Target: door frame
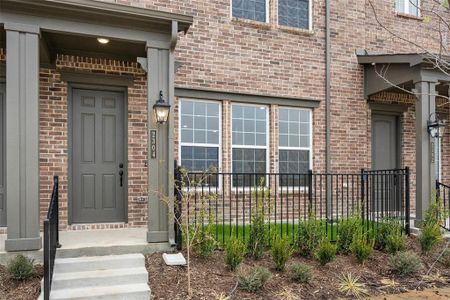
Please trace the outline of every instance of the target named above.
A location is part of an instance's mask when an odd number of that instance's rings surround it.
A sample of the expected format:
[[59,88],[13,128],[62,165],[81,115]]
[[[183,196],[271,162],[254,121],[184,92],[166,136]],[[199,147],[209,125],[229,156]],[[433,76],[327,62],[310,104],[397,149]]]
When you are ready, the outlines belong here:
[[[73,111],[74,113],[73,104],[73,89],[80,89],[97,91],[118,92],[122,93],[124,102],[123,111],[123,136],[124,142],[123,146],[124,162],[124,189],[123,193],[124,209],[124,215],[123,217],[124,223],[128,223],[128,90],[127,86],[116,86],[89,84],[69,82],[67,84],[67,91],[68,129],[68,186],[68,224],[73,225],[73,179],[73,153],[72,149],[73,141]],[[119,224],[123,222],[115,222]]]
[[2,156],[0,159],[4,160],[3,161],[3,170],[1,170],[3,177],[4,183],[3,181],[4,187],[4,210],[6,211],[4,223],[0,222],[0,227],[7,228],[7,218],[8,220],[7,212],[7,208],[6,185],[6,175],[7,177],[6,170],[6,143],[5,141],[7,132],[6,131],[6,81],[4,77],[2,76],[2,72],[0,69],[0,90],[3,90],[4,96],[5,96],[3,100],[3,110],[1,111],[3,124],[2,125],[3,132],[0,132],[3,135],[2,140],[0,147],[2,147]]
[[400,168],[403,164],[402,148],[403,138],[402,122],[401,121],[404,112],[408,111],[408,106],[404,105],[396,104],[387,104],[373,103],[369,103],[371,117],[370,128],[370,144],[371,148],[370,156],[371,160],[370,168],[373,168],[373,115],[377,115],[396,116],[395,126],[396,124],[397,139],[396,148],[397,164],[396,168]]

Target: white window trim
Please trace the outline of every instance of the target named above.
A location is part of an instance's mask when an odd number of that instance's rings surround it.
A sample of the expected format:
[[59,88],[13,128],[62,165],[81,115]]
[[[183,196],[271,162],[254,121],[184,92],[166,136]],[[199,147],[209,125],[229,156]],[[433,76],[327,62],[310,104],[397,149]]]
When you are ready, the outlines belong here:
[[[178,101],[178,126],[179,142],[178,161],[181,166],[181,150],[182,146],[188,146],[209,147],[218,147],[218,172],[221,172],[222,168],[222,102],[218,101],[207,100],[194,98],[180,98]],[[218,104],[219,108],[219,144],[201,143],[192,143],[182,142],[181,135],[181,102],[183,101],[200,102],[207,103],[211,103]],[[219,189],[221,187],[219,182]]]
[[236,18],[239,19],[246,20],[254,22],[266,23],[270,23],[270,0],[265,0],[266,14],[266,18],[265,22],[262,22],[257,20],[247,19],[239,17],[234,17],[233,14],[233,3],[232,5],[233,0],[230,0],[230,19]]
[[[270,173],[270,153],[269,155],[270,147],[270,129],[269,131],[270,123],[269,119],[270,115],[270,105],[262,105],[245,103],[233,102],[230,106],[230,118],[231,124],[230,128],[231,132],[231,139],[230,143],[231,147],[231,151],[230,155],[231,161],[231,173],[233,173],[233,148],[242,149],[266,149],[266,173]],[[241,145],[233,145],[233,105],[242,106],[247,106],[260,108],[261,107],[265,107],[266,113],[266,146]],[[240,187],[240,190],[248,191],[253,187]],[[230,183],[231,188],[236,188],[233,184],[233,177]],[[267,177],[266,175],[265,185],[267,186]]]
[[411,13],[411,8],[414,8],[414,5],[409,1],[411,0],[404,0],[404,8],[403,6],[404,11],[398,10],[396,7],[396,11],[400,13],[404,13],[412,16],[421,17],[421,0],[418,0],[417,11],[417,15]]
[[[313,170],[313,163],[312,159],[313,155],[312,156],[313,148],[313,133],[312,129],[313,119],[312,109],[300,108],[284,106],[279,106],[278,111],[278,121],[279,123],[279,113],[280,109],[288,109],[304,111],[308,111],[309,115],[309,130],[310,134],[309,139],[309,147],[292,147],[282,146],[278,145],[278,154],[280,150],[308,150],[309,152],[309,160],[310,170]],[[295,190],[293,191],[307,191],[307,187],[289,186],[282,186],[280,181],[278,186],[282,189],[288,189],[290,188]],[[279,170],[280,161],[278,157],[278,170]],[[278,129],[278,138],[280,135],[280,130]],[[278,127],[279,129],[280,128],[279,124],[278,123]],[[277,172],[281,175],[280,171]]]
[[308,27],[307,29],[303,28],[289,26],[280,24],[279,19],[279,2],[277,2],[278,7],[277,8],[277,17],[276,15],[277,20],[277,24],[278,26],[287,27],[300,30],[305,30],[312,31],[313,29],[313,19],[312,21],[313,15],[313,0],[309,0],[308,11],[309,9],[308,14],[309,22]]

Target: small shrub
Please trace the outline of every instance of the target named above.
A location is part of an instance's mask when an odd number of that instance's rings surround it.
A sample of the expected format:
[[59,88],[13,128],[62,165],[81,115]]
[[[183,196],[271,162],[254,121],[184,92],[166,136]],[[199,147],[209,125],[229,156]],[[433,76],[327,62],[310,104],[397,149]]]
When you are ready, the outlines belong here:
[[200,257],[205,258],[211,256],[216,248],[217,244],[215,237],[213,228],[214,220],[211,214],[208,218],[208,223],[204,226],[202,225],[204,216],[202,211],[201,219],[199,223],[196,228],[193,228],[194,232],[192,233],[193,239],[192,243],[192,247],[195,253]]
[[338,251],[343,253],[346,254],[350,252],[350,246],[352,242],[353,237],[358,231],[361,227],[361,219],[356,217],[353,217],[346,220],[339,225],[339,233],[337,245],[338,249]]
[[446,249],[442,254],[439,260],[439,262],[445,266],[445,267],[450,268],[450,249]]
[[364,283],[359,282],[360,278],[358,276],[354,276],[350,273],[346,274],[343,274],[340,279],[339,288],[341,292],[345,293],[346,296],[352,296],[357,298],[358,299],[368,295],[368,292],[366,288]]
[[327,264],[335,259],[337,247],[333,244],[326,238],[323,238],[319,244],[316,254],[316,257],[319,261],[322,266]]
[[264,285],[270,277],[271,276],[270,271],[263,267],[253,267],[248,273],[244,275],[240,275],[238,278],[238,286],[242,289],[248,292],[255,292],[263,287]]
[[291,266],[290,271],[290,275],[291,279],[297,282],[301,283],[305,283],[307,284],[311,282],[313,278],[312,272],[312,268],[307,265],[303,264],[295,264]]
[[255,260],[259,260],[261,258],[265,248],[267,244],[268,235],[268,231],[264,219],[264,215],[260,214],[255,214],[252,218],[252,225],[250,229],[248,244],[247,243],[248,252]]
[[391,230],[390,234],[386,237],[385,245],[384,249],[390,254],[394,254],[400,251],[404,251],[406,248],[406,242],[407,238],[400,227],[396,229]]
[[283,271],[285,267],[285,264],[292,254],[292,248],[288,238],[286,237],[284,238],[275,238],[272,243],[271,248],[271,253],[272,259],[275,264],[275,267],[277,271]]
[[314,214],[310,214],[308,220],[304,220],[299,222],[296,244],[300,255],[307,257],[311,256],[316,250],[321,240],[322,236],[322,229],[321,222],[315,218]]
[[391,228],[396,225],[390,222],[386,222],[388,223],[379,223],[377,224],[378,226],[376,230],[375,243],[375,248],[380,249],[380,250],[385,249],[387,241],[388,236],[390,235],[393,229]]
[[225,249],[225,261],[230,271],[235,271],[237,267],[242,261],[246,253],[246,247],[244,243],[239,239],[234,237],[226,244]]
[[442,240],[442,236],[440,227],[438,223],[426,223],[422,228],[419,237],[419,241],[423,252],[427,252],[429,251],[437,244]]
[[359,263],[362,263],[369,258],[369,257],[372,253],[374,245],[374,241],[370,240],[367,235],[360,232],[354,234],[354,236],[352,240],[352,244],[350,246],[350,250],[353,255]]
[[393,270],[401,275],[405,275],[412,274],[418,271],[422,266],[420,258],[418,255],[411,251],[404,252],[397,252],[396,254],[389,257],[389,264]]
[[33,273],[33,268],[34,260],[22,255],[17,255],[10,260],[7,265],[7,270],[9,275],[11,279],[18,280],[25,280],[29,278]]

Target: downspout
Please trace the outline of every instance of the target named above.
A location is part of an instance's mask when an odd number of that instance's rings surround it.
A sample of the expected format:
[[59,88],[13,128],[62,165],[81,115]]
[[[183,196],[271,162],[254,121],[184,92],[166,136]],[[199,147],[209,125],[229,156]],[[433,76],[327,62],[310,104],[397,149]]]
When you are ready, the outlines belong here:
[[326,144],[325,153],[325,161],[326,173],[331,173],[330,136],[331,112],[330,108],[331,102],[331,48],[331,37],[330,18],[331,2],[330,0],[326,0],[326,36],[325,41],[326,47],[325,51],[326,63],[326,72],[325,95],[325,108],[326,114],[325,118],[326,122],[326,131],[325,146]]

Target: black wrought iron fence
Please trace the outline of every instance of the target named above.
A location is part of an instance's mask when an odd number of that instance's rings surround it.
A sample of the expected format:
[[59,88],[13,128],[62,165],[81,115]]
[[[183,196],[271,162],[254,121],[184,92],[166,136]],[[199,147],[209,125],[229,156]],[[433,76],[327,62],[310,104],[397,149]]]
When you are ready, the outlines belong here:
[[[308,172],[303,174],[269,173],[209,173],[187,172],[176,166],[175,175],[175,194],[177,198],[176,213],[178,218],[187,218],[188,224],[194,226],[199,225],[212,231],[218,241],[224,243],[231,235],[248,239],[252,224],[252,217],[259,212],[263,214],[270,231],[280,235],[294,238],[299,223],[313,217],[321,221],[325,234],[334,241],[339,233],[339,228],[344,221],[351,217],[360,218],[367,230],[377,230],[379,222],[394,221],[399,222],[407,233],[409,233],[409,168],[401,169],[373,171],[363,169],[359,172],[340,174],[328,174]],[[181,246],[181,233],[176,224],[178,246]]]
[[44,221],[44,243],[43,247],[44,261],[44,282],[43,291],[44,299],[48,300],[50,296],[54,266],[55,257],[57,248],[61,247],[59,240],[59,193],[58,189],[59,187],[58,176],[54,176],[53,182],[54,182],[51,198],[47,215],[47,217]]
[[441,225],[443,228],[450,231],[450,219],[448,215],[448,211],[450,210],[450,186],[449,186],[438,181],[436,181],[436,193],[437,199],[439,199],[442,208],[444,212],[444,219]]

